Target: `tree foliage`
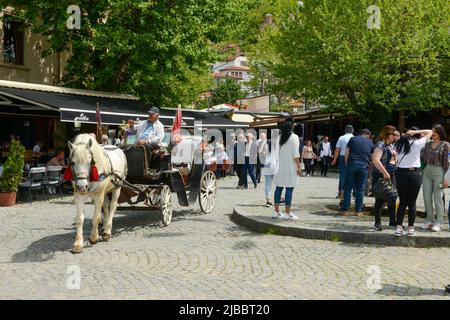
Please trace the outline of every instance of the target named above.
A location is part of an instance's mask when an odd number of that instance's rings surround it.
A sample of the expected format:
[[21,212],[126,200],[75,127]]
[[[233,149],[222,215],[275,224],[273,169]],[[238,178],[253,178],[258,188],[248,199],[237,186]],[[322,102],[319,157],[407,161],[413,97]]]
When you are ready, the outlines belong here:
[[68,30],[66,23],[69,15],[66,11],[68,6],[74,3],[70,0],[0,0],[0,4],[13,6],[23,19],[33,27],[33,31],[49,37],[49,49],[44,51],[44,55],[70,50],[71,54],[61,84],[72,87],[129,93],[138,95],[146,102],[162,106],[173,106],[194,101],[199,91],[208,90],[212,80],[209,73],[209,64],[220,58],[215,45],[240,38],[243,30],[241,22],[245,19],[248,9],[254,4],[255,0],[120,0],[81,0],[77,2],[81,10],[81,30]]
[[236,100],[244,98],[244,94],[241,90],[241,86],[235,81],[231,79],[227,79],[224,81],[220,82],[217,86],[213,91],[213,97],[212,99],[213,105],[221,104],[225,103],[230,104],[236,104]]
[[[275,63],[271,66],[264,57],[260,60],[268,66],[271,72],[285,91],[294,96],[301,96],[304,92],[307,97],[328,106],[328,110],[346,113],[355,112],[360,115],[362,122],[375,130],[388,121],[391,114],[396,111],[403,110],[413,113],[420,111],[426,111],[449,104],[450,94],[449,60],[450,44],[449,30],[450,14],[450,2],[446,0],[395,0],[344,0],[340,1],[328,0],[315,1],[305,0],[304,5],[296,10],[292,6],[282,12],[276,5],[279,1],[266,1],[274,14],[275,29],[266,34],[269,40],[253,45],[257,50],[270,52]],[[377,4],[381,11],[381,20],[380,29],[368,29],[368,20],[371,14],[367,12],[369,5]]]

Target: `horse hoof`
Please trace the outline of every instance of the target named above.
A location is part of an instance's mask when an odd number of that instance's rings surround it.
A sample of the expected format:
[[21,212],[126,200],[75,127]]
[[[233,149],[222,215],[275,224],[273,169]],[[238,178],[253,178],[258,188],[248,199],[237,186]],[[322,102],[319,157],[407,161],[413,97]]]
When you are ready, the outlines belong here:
[[105,241],[107,241],[111,239],[111,234],[106,234],[105,232],[102,236],[102,239]]
[[95,240],[91,240],[89,237],[89,241],[91,245],[96,245],[94,244],[98,243],[99,239],[98,238]]
[[83,247],[81,246],[74,246],[71,251],[73,255],[74,254],[82,253],[83,249]]

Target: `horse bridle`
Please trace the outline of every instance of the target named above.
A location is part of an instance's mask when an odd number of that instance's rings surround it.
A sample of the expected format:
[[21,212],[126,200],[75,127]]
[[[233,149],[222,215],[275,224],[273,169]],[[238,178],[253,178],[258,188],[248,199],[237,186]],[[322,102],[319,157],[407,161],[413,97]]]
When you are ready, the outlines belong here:
[[78,176],[74,169],[73,165],[72,164],[71,158],[69,158],[70,167],[72,172],[72,180],[73,182],[77,182],[79,180],[88,180],[86,181],[91,182],[90,180],[92,169],[92,167],[96,165],[96,164],[92,150],[89,149],[89,152],[91,157],[91,161],[89,169],[88,176],[87,177],[83,176]]

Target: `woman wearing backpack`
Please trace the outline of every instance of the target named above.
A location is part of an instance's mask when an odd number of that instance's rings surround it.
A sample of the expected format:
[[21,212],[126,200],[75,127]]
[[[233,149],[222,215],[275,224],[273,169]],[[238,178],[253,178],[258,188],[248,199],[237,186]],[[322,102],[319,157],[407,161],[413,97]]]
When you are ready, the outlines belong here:
[[411,127],[406,134],[397,141],[396,147],[399,154],[398,157],[399,161],[397,167],[396,176],[396,180],[399,198],[399,205],[397,211],[397,226],[395,232],[396,237],[404,234],[402,226],[406,209],[408,206],[408,227],[407,236],[415,236],[415,231],[414,226],[416,214],[416,202],[422,183],[422,176],[420,172],[420,153],[426,144],[430,139],[432,134],[432,130],[420,130],[416,127]]
[[[428,142],[422,150],[421,153],[421,160],[425,167],[423,171],[423,194],[426,212],[427,212],[427,222],[424,224],[423,229],[437,232],[441,231],[441,226],[443,222],[444,208],[442,199],[444,191],[444,189],[448,187],[448,181],[443,177],[449,168],[448,155],[450,148],[444,128],[438,124],[433,126],[432,131],[432,141]],[[433,209],[433,201],[434,199],[435,211]]]
[[[379,179],[383,179],[387,181],[391,181],[394,186],[396,185],[395,175],[396,167],[396,161],[397,153],[393,145],[395,137],[396,128],[394,126],[386,125],[380,134],[379,141],[375,144],[375,148],[372,157],[374,166],[373,171],[373,184],[375,185]],[[376,199],[373,211],[375,218],[375,222],[374,229],[377,231],[382,231],[381,220],[381,213],[383,206],[385,200],[377,198]],[[395,215],[396,205],[395,201],[391,201],[388,205],[389,217],[389,226],[394,227],[396,226]]]

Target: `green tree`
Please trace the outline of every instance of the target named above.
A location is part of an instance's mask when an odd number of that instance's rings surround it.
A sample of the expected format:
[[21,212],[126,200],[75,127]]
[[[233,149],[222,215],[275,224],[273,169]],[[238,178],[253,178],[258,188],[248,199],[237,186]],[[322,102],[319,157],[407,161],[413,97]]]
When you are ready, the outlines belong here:
[[222,104],[222,103],[235,104],[237,100],[243,98],[245,94],[241,90],[241,86],[236,81],[227,78],[225,81],[219,83],[213,91],[213,96],[212,101],[213,105]]
[[[294,96],[301,96],[304,92],[307,97],[328,106],[327,110],[346,113],[355,112],[359,115],[362,122],[375,131],[391,120],[391,115],[397,111],[406,111],[413,114],[418,111],[426,111],[449,104],[450,92],[449,62],[450,40],[449,34],[450,4],[447,0],[417,0],[413,1],[405,0],[343,0],[339,1],[329,0],[313,1],[304,0],[304,6],[295,11],[293,6],[274,15],[276,30],[269,32],[267,41],[255,45],[258,50],[268,50],[274,57],[275,64],[265,64],[285,91]],[[366,11],[374,3],[381,9],[380,29],[368,28],[368,20],[371,14]],[[272,0],[275,13],[277,7]]]
[[130,93],[140,97],[146,102],[162,106],[170,106],[189,103],[196,99],[198,92],[208,89],[211,82],[209,71],[209,64],[219,59],[215,44],[226,42],[239,37],[243,30],[241,24],[255,0],[131,0],[82,0],[76,1],[81,10],[81,30],[69,30],[66,25],[68,15],[66,11],[68,6],[74,3],[70,0],[0,0],[0,5],[14,7],[18,16],[33,28],[34,32],[41,33],[49,38],[49,48],[43,52],[43,56],[68,49],[71,53],[61,84],[72,87]]

